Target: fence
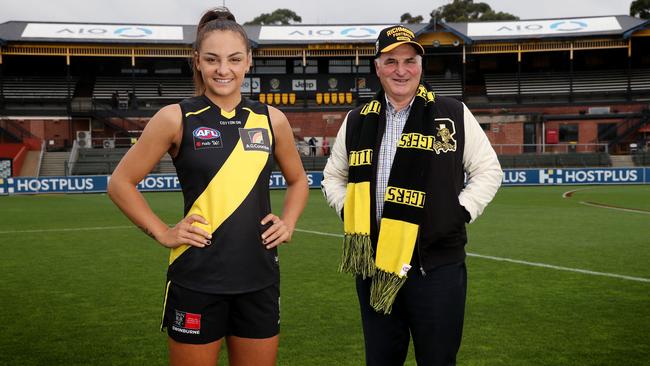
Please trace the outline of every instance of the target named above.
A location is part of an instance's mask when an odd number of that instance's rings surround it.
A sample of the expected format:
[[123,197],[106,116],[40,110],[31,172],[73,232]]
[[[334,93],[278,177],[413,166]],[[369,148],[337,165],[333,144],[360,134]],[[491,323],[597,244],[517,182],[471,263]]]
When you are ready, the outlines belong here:
[[604,143],[583,144],[575,143],[561,143],[557,144],[494,144],[492,145],[498,155],[532,153],[587,153],[600,152],[609,153],[608,144]]

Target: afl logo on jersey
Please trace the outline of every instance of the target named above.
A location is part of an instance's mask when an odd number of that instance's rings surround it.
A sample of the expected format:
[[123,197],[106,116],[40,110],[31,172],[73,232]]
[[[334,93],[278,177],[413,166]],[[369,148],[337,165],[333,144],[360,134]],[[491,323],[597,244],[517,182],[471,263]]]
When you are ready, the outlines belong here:
[[218,130],[206,127],[199,127],[193,131],[194,146],[195,150],[199,149],[212,148],[220,148],[223,146],[222,141],[221,134]]
[[203,140],[208,140],[210,139],[219,138],[221,135],[219,131],[211,128],[205,127],[200,127],[193,131],[193,133],[194,137]]

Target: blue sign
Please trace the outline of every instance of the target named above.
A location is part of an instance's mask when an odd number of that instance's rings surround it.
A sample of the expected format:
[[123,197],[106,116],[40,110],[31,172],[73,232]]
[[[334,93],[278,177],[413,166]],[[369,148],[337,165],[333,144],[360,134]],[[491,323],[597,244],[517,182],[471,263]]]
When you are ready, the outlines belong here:
[[[286,181],[280,172],[273,172],[271,175],[269,185],[271,189],[283,189],[288,187]],[[310,171],[312,172],[307,172],[307,176],[309,188],[320,188],[323,177],[323,173],[319,171],[318,172]]]
[[650,168],[548,168],[543,169],[505,169],[503,179],[501,184],[505,186],[526,185],[570,185],[593,184],[646,184],[650,183]]
[[[597,184],[650,184],[650,168],[573,168],[515,169],[505,169],[502,181],[502,186],[535,185],[574,185]],[[12,178],[0,178],[0,195],[59,193],[101,193],[106,192],[110,176],[67,176],[65,177],[50,177],[28,178],[24,177]],[[137,186],[138,190],[146,192],[159,191],[181,191],[179,180],[175,174],[152,174],[144,178]],[[283,189],[287,187],[286,181],[280,172],[273,172],[270,177],[269,184],[270,189]],[[308,183],[310,188],[319,188],[323,179],[323,173],[319,171],[307,172]]]
[[0,194],[30,194],[53,193],[95,193],[106,192],[107,188],[108,176],[68,176],[66,177],[40,177],[36,178],[26,177],[20,177],[0,179]]
[[155,174],[153,175],[149,175],[142,180],[137,186],[137,190],[146,192],[155,191],[180,191],[181,189],[179,181],[175,174]]

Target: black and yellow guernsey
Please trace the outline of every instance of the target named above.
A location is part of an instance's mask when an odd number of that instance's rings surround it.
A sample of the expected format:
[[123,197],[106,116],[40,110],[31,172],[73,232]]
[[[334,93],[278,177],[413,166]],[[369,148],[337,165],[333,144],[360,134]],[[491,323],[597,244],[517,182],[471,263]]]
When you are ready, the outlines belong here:
[[261,241],[261,219],[271,212],[269,188],[274,139],[267,106],[244,98],[234,111],[226,113],[204,96],[198,96],[180,102],[183,118],[183,134],[179,152],[173,160],[184,197],[184,216],[198,214],[208,221],[209,225],[193,224],[212,233],[212,245],[201,248],[184,245],[171,250],[168,272],[168,281],[196,291],[218,294],[232,294],[259,290],[280,281],[276,249],[267,250]]

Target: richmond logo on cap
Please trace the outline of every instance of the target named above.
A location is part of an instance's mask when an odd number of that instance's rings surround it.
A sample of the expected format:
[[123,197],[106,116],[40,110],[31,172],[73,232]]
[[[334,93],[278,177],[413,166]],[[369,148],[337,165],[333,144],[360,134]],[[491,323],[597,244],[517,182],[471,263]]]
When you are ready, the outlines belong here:
[[409,41],[416,37],[415,36],[413,32],[409,29],[401,26],[397,26],[387,31],[386,34],[389,37],[393,37],[399,40]]
[[419,55],[423,55],[425,53],[422,45],[415,41],[415,35],[413,31],[403,26],[399,25],[397,26],[393,26],[383,29],[380,33],[375,44],[376,52],[376,56],[378,57],[380,53],[389,52],[399,46],[407,43],[414,47],[414,48]]

